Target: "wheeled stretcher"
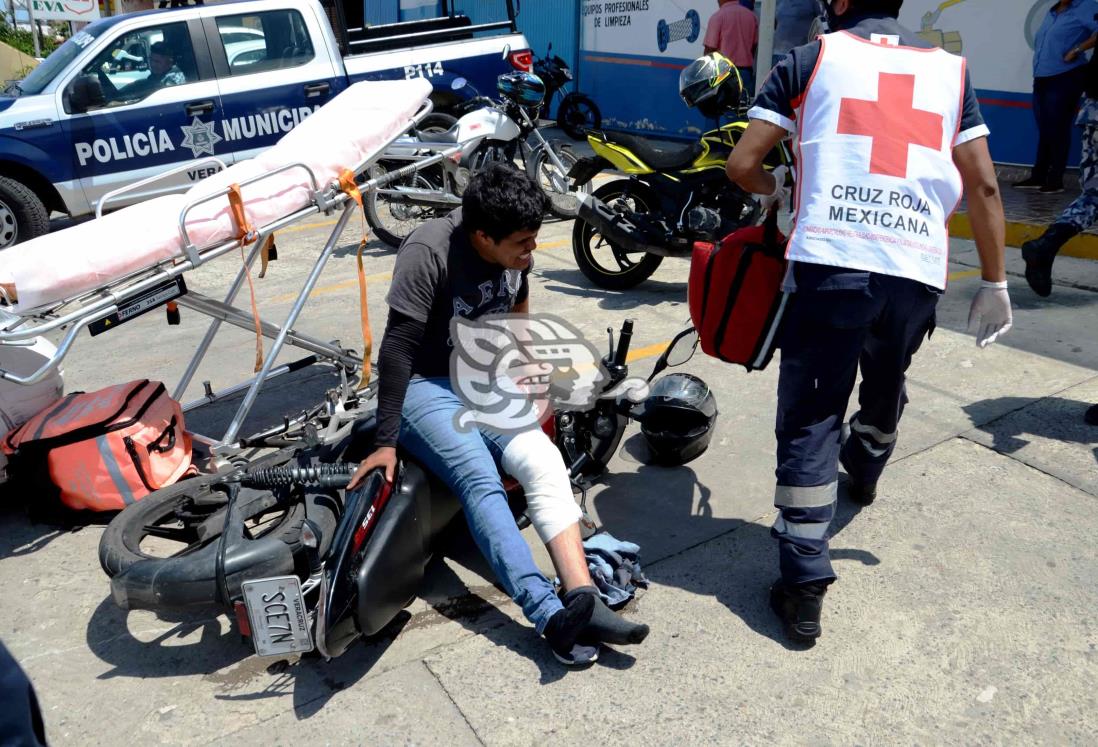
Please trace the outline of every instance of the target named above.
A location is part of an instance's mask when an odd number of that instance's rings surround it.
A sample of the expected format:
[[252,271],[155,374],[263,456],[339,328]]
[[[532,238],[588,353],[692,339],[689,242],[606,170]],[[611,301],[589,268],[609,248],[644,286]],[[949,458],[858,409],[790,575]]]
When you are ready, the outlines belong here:
[[[84,327],[94,335],[158,306],[174,303],[213,318],[172,395],[181,399],[223,322],[274,340],[264,356],[257,355],[256,374],[248,380],[215,393],[207,384],[205,397],[183,405],[185,410],[246,391],[226,432],[218,439],[196,436],[220,456],[240,450],[239,432],[265,380],[303,365],[323,361],[339,367],[344,397],[352,399],[354,386],[370,362],[346,348],[301,333],[293,328],[354,210],[361,210],[362,195],[461,151],[460,143],[400,169],[363,182],[360,177],[387,147],[431,112],[429,82],[418,80],[357,83],[335,97],[257,158],[229,166],[211,158],[222,170],[185,192],[152,199],[103,216],[103,204],[166,175],[162,174],[103,197],[96,219],[12,247],[0,253],[0,347],[32,345],[38,337],[64,330],[54,355],[36,371],[21,374],[0,367],[0,378],[18,384],[34,384],[60,365]],[[317,213],[340,214],[282,325],[261,322],[256,314],[232,305],[258,257],[266,264],[267,239],[284,227]],[[243,265],[221,301],[186,288],[184,274],[227,254]],[[275,367],[275,360],[287,342],[312,354],[302,361]],[[193,161],[169,173],[196,168]]]

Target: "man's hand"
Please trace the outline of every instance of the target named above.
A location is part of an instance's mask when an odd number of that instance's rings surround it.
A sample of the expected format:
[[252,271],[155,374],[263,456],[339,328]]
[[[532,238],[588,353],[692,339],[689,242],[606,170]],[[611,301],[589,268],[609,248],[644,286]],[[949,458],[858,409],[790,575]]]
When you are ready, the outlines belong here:
[[386,482],[392,483],[397,462],[397,455],[395,447],[380,447],[361,462],[348,485],[349,490],[358,487],[370,471],[379,467],[383,468]]
[[975,331],[977,345],[984,349],[1012,328],[1012,310],[1006,282],[992,282],[983,280],[980,287],[971,304],[968,322],[969,329]]
[[774,190],[771,194],[759,195],[759,201],[764,213],[773,210],[780,209],[788,202],[790,194],[790,190],[785,184],[789,170],[787,166],[782,165],[773,169],[771,173],[776,182]]

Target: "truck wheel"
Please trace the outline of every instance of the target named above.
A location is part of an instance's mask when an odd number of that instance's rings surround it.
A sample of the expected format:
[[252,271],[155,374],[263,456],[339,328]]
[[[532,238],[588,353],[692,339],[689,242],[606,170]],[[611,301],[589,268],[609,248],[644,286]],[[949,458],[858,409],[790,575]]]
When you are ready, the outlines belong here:
[[0,250],[20,242],[32,239],[49,232],[49,215],[43,203],[33,191],[18,181],[5,177],[0,177]]

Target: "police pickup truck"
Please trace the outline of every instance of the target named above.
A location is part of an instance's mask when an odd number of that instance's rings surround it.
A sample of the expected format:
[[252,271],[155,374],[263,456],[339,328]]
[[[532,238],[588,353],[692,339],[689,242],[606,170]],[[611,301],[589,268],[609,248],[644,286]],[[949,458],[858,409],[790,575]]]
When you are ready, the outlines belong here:
[[[471,89],[494,90],[496,75],[511,69],[529,69],[533,59],[525,38],[517,31],[512,0],[498,0],[494,15],[484,0],[469,0],[472,16],[461,11],[462,0],[438,0],[423,19],[367,25],[362,0],[243,0],[209,5],[138,13],[100,19],[74,35],[20,82],[11,84],[0,99],[0,248],[47,233],[51,211],[77,217],[94,212],[97,202],[108,192],[196,159],[215,156],[228,164],[256,155],[349,85],[360,80],[424,77],[433,82],[436,111],[444,112],[459,103],[461,94]],[[216,165],[196,166],[109,204],[113,208],[181,189],[219,169]],[[473,86],[450,86],[456,78],[466,78]]]

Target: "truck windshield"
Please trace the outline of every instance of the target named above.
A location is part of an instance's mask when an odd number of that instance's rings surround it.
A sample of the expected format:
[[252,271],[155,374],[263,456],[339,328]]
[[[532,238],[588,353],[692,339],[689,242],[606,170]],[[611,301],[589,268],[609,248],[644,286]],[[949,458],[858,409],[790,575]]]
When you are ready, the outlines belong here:
[[63,70],[90,44],[95,40],[96,35],[85,29],[70,38],[36,67],[30,73],[24,80],[14,83],[5,91],[9,95],[35,95],[41,93],[54,79]]

